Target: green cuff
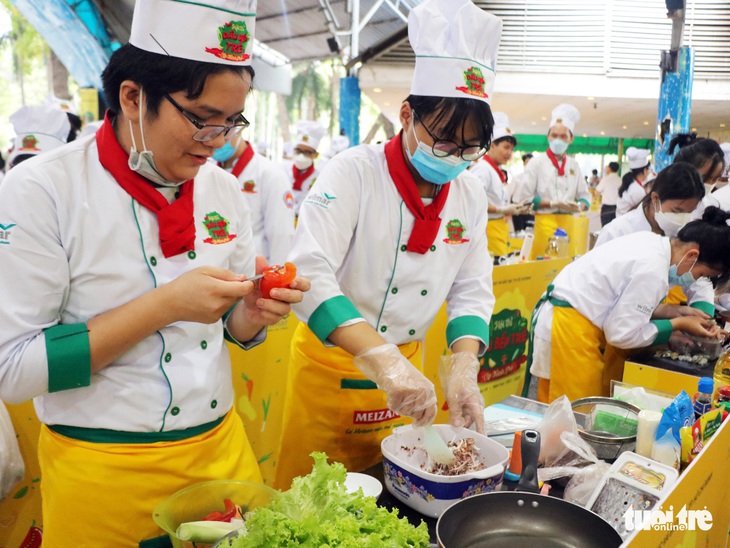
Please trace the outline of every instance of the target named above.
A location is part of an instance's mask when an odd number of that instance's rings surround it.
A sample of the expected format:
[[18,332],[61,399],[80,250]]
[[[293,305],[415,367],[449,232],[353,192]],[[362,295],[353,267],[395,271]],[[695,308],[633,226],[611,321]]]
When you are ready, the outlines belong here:
[[581,202],[583,202],[586,206],[587,209],[590,209],[591,205],[589,201],[583,198],[581,198],[576,201]]
[[448,323],[446,330],[447,346],[450,348],[454,341],[463,337],[468,337],[478,339],[484,344],[486,349],[489,344],[489,325],[482,317],[470,315],[471,316],[463,316],[455,318]]
[[537,210],[542,200],[541,198],[536,196],[537,197],[534,197],[532,201],[534,211],[535,210]]
[[91,382],[91,362],[88,329],[85,323],[79,324],[60,324],[44,330],[48,367],[48,389],[50,393],[90,386]]
[[666,343],[669,339],[673,331],[673,328],[670,320],[662,319],[660,320],[651,320],[651,324],[652,323],[657,327],[658,333],[656,338],[653,344],[658,345]]
[[691,304],[690,307],[696,309],[700,310],[705,313],[712,317],[714,316],[715,312],[715,308],[714,304],[704,301],[699,301]]
[[340,295],[329,299],[320,304],[311,315],[307,324],[310,329],[320,341],[324,343],[332,332],[341,324],[349,320],[362,318],[362,316],[354,305],[345,295]]

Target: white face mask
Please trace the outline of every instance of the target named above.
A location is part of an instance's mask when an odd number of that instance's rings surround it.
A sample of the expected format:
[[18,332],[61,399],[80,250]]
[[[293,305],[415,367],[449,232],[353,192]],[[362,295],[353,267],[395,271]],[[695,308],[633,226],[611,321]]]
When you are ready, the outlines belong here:
[[305,155],[300,153],[300,154],[295,155],[293,160],[296,168],[301,171],[308,169],[313,165],[313,159]]
[[137,151],[135,138],[131,120],[129,120],[129,125],[132,144],[128,160],[128,165],[131,170],[136,172],[159,186],[172,187],[178,187],[186,181],[176,182],[167,180],[158,170],[155,165],[152,151],[146,149],[146,145],[144,137],[143,122],[145,112],[144,92],[140,88],[140,100],[141,110],[139,120],[143,151],[139,152]]
[[655,211],[654,218],[658,225],[665,235],[671,238],[677,237],[678,233],[691,219],[691,213],[666,213],[661,210],[661,204],[659,201],[658,208],[655,204]]

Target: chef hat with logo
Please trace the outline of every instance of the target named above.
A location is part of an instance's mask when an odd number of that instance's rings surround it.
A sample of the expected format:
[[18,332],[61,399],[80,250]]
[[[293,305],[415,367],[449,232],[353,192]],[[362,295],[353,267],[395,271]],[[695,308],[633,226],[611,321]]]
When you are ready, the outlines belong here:
[[509,120],[507,115],[502,112],[493,112],[494,124],[491,142],[493,143],[499,139],[510,137],[515,145],[516,141],[509,126]]
[[551,120],[549,125],[549,129],[556,125],[560,124],[568,128],[573,135],[574,133],[575,126],[580,120],[580,111],[574,106],[567,103],[563,103],[554,108],[552,112]]
[[646,167],[650,163],[648,158],[651,153],[651,151],[647,149],[638,149],[634,147],[629,147],[626,151],[626,157],[628,162],[631,169],[637,169]]
[[317,149],[321,140],[327,131],[325,129],[319,122],[302,120],[297,122],[296,135],[296,139],[294,143],[294,147],[301,145],[308,146],[317,151]]
[[10,116],[9,120],[13,125],[16,135],[13,149],[8,158],[8,162],[12,165],[15,158],[20,155],[36,155],[56,148],[66,143],[71,127],[66,113],[58,108],[46,105],[34,105],[32,106],[24,106]]
[[471,0],[426,0],[410,11],[408,25],[409,40],[416,57],[415,71],[410,91],[411,95],[478,99],[490,104],[495,77],[495,68],[502,27],[501,20],[474,5]]
[[723,177],[727,177],[730,173],[730,142],[726,143],[721,143],[719,147],[723,150],[725,167],[723,173]]
[[196,61],[233,65],[251,65],[257,0],[207,0],[203,2],[193,2],[185,0],[136,0],[129,43],[136,47],[153,53]]

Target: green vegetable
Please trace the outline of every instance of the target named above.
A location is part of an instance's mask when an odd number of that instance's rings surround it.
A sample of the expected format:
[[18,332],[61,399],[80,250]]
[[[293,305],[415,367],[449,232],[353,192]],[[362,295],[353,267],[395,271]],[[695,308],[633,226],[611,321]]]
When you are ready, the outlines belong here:
[[360,490],[355,493],[348,493],[344,485],[346,470],[341,463],[328,464],[326,454],[316,452],[311,454],[315,461],[312,472],[306,476],[294,479],[291,490],[277,493],[268,505],[254,509],[246,520],[247,534],[231,541],[231,548],[274,547],[298,546],[315,548],[336,547],[346,548],[429,547],[428,529],[424,521],[416,528],[404,518],[399,518],[397,510],[390,511],[377,505],[374,498],[364,496]]
[[181,524],[174,535],[181,540],[205,543],[212,543],[216,542],[229,533],[240,528],[241,524],[216,521],[196,521]]

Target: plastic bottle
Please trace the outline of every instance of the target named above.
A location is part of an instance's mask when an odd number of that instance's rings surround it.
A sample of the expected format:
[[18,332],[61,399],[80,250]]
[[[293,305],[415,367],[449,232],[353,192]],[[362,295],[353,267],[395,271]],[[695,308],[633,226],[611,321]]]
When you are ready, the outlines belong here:
[[698,383],[698,392],[694,395],[693,402],[694,411],[696,419],[709,411],[712,407],[712,403],[714,382],[712,378],[708,377],[701,377]]
[[563,258],[568,257],[569,249],[569,238],[566,231],[559,227],[550,238],[544,255],[547,257],[556,258]]
[[717,406],[720,395],[720,389],[724,387],[730,387],[730,350],[725,350],[717,360],[713,374],[714,386],[714,391],[712,400],[715,406]]

